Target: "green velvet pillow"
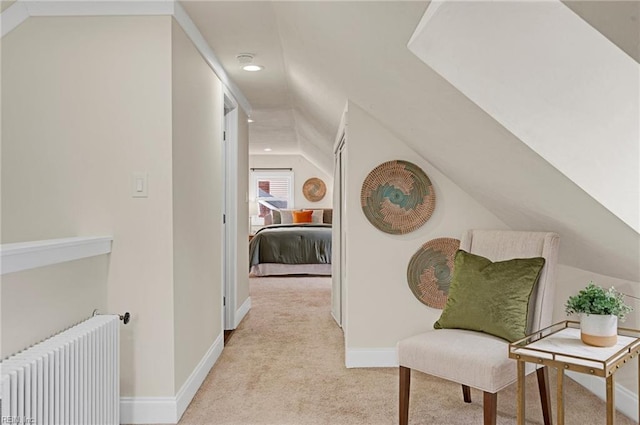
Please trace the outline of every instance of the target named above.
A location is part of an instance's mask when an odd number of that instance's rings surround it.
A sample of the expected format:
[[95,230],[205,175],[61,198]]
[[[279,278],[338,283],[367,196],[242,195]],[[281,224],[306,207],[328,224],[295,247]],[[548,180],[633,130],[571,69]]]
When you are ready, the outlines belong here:
[[512,342],[524,337],[527,323],[529,298],[538,279],[545,260],[540,257],[493,262],[486,258],[459,250],[456,254],[454,262],[454,270],[450,286],[447,302],[439,320],[434,324],[434,328],[439,329],[448,328],[465,329],[484,332]]

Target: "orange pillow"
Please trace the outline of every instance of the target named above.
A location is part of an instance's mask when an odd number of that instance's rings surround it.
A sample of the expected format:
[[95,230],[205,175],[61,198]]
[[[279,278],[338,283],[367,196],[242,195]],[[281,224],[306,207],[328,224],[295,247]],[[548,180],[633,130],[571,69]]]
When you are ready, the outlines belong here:
[[312,223],[312,217],[313,211],[311,210],[303,210],[301,211],[294,211],[292,212],[293,216],[293,222],[294,224],[299,223]]

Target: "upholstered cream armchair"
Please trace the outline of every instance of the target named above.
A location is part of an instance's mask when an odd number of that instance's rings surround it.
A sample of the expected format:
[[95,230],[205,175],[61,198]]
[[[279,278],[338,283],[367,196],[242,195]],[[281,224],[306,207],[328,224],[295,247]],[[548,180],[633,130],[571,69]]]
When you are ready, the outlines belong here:
[[[517,380],[517,363],[508,357],[508,341],[482,332],[458,329],[434,329],[398,342],[400,390],[399,399],[399,411],[400,425],[408,425],[408,419],[411,369],[462,384],[464,402],[471,403],[470,387],[484,391],[484,425],[495,425],[497,414],[497,393]],[[495,262],[519,258],[543,257],[545,261],[530,297],[526,317],[526,333],[551,325],[554,296],[554,284],[559,242],[559,237],[556,233],[470,230],[461,239],[460,249]],[[550,403],[547,372],[546,368],[538,368],[537,373],[545,424],[551,425]],[[528,374],[536,370],[533,364]]]

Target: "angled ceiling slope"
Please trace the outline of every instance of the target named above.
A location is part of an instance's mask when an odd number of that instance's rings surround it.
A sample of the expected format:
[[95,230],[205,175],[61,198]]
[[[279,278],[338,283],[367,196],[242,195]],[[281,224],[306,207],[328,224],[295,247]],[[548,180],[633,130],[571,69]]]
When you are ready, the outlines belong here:
[[634,230],[640,232],[640,66],[637,62],[559,1],[533,2],[455,2],[445,1],[432,2],[408,45],[409,49],[506,128]]
[[[332,139],[336,128],[324,126],[316,110],[323,105],[317,93],[300,104],[298,100],[304,87],[317,87],[306,79],[310,75],[298,73],[295,63],[289,61],[286,48],[283,44],[279,18],[275,3],[262,1],[225,2],[180,1],[182,5],[197,25],[224,65],[226,70],[247,96],[253,107],[252,118],[253,122],[250,127],[250,154],[301,154],[324,171],[331,174],[333,164],[331,146],[327,141]],[[255,53],[254,62],[264,66],[264,70],[259,72],[244,72],[235,57],[241,53]],[[339,107],[340,111],[347,99],[343,98]],[[316,105],[314,109],[309,113],[309,105]]]

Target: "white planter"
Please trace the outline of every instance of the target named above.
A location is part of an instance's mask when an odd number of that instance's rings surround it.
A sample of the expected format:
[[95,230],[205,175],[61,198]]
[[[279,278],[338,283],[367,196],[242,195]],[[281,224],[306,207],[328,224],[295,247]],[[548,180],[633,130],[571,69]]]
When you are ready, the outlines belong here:
[[581,331],[581,340],[586,344],[601,347],[609,347],[615,345],[617,341],[617,331],[618,317],[614,315],[582,314],[580,319]]

